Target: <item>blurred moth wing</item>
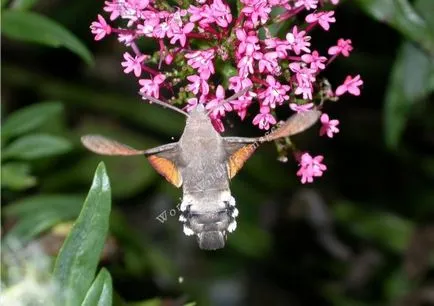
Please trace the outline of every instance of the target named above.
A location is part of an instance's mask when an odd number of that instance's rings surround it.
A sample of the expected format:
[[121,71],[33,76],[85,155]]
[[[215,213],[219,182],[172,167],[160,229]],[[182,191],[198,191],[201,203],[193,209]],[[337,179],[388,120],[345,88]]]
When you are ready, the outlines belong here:
[[171,143],[146,150],[138,150],[116,141],[100,135],[87,135],[82,137],[81,136],[81,141],[86,148],[93,152],[101,155],[118,156],[126,156],[145,155],[152,166],[156,171],[164,177],[172,184],[179,188],[182,184],[182,177],[176,166],[176,162],[178,146],[178,143]]
[[282,138],[291,136],[302,132],[311,127],[319,119],[321,112],[317,110],[312,110],[301,113],[296,113],[284,122],[279,124],[274,130],[272,129],[271,133],[261,137],[248,138],[244,137],[224,137],[224,146],[228,156],[226,163],[227,163],[228,175],[231,180],[234,177],[252,155],[260,144]]

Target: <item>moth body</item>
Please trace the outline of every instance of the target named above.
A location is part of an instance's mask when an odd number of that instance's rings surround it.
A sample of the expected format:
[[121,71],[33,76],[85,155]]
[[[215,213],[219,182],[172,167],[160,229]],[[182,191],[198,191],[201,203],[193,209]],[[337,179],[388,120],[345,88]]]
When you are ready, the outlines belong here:
[[180,220],[183,224],[184,232],[187,236],[196,235],[201,249],[218,249],[224,247],[227,233],[235,230],[236,226],[235,218],[238,213],[235,207],[235,201],[230,192],[228,175],[225,161],[227,157],[223,145],[223,139],[215,129],[202,104],[200,104],[191,112],[179,144],[180,155],[182,160],[178,166],[183,178],[189,178],[183,182],[183,200],[180,207],[181,211]]

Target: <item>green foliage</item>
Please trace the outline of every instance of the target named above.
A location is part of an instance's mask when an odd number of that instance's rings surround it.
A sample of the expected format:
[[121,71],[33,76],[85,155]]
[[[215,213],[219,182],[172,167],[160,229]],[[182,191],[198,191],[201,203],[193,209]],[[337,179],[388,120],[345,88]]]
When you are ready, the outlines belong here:
[[434,24],[432,20],[432,13],[434,9],[434,2],[430,0],[417,0],[414,7],[406,0],[387,0],[383,1],[367,0],[359,0],[358,2],[361,8],[378,21],[384,22],[403,34],[409,40],[403,42],[399,49],[391,75],[386,93],[384,116],[384,128],[386,145],[392,149],[397,149],[402,134],[413,107],[424,100],[434,89]]
[[17,240],[24,243],[36,237],[43,232],[48,230],[59,223],[75,219],[79,214],[84,198],[83,196],[70,194],[56,195],[42,195],[31,196],[12,203],[4,209],[3,214],[8,218],[17,218],[18,220],[14,227],[7,233],[6,238],[10,240]]
[[42,102],[28,106],[28,107],[21,109],[9,115],[7,119],[3,124],[1,131],[2,138],[7,138],[21,135],[22,134],[30,132],[35,129],[39,127],[43,124],[48,121],[52,118],[60,115],[63,111],[63,107],[61,103],[57,101],[50,101],[46,102]]
[[112,282],[110,274],[105,268],[102,268],[96,278],[87,292],[84,300],[81,306],[101,306],[112,305]]
[[32,12],[13,10],[3,10],[2,15],[1,30],[4,35],[12,39],[28,42],[37,43],[53,47],[65,47],[79,56],[88,64],[93,64],[93,58],[90,52],[83,43],[64,27],[44,16]]
[[[104,267],[95,279],[95,274],[108,232],[111,206],[111,198],[110,185],[104,164],[102,162],[96,170],[93,182],[79,215],[68,235],[56,259],[51,282],[55,285],[55,292],[45,292],[46,304],[54,303],[58,305],[95,305],[108,306],[112,305],[112,283],[110,273]],[[17,241],[24,244],[28,242],[30,238],[76,213],[72,207],[77,207],[75,202],[80,197],[61,195],[63,196],[37,196],[21,200],[6,210],[6,216],[24,216],[12,231],[8,232],[6,243],[12,245]],[[24,292],[16,298],[25,300],[29,292]],[[7,296],[15,294],[16,290],[11,288],[6,291]],[[17,268],[12,265],[11,269]]]
[[30,175],[30,165],[26,163],[11,162],[2,165],[1,170],[1,175],[2,179],[1,182],[1,186],[9,188],[13,190],[20,190],[29,188],[34,186],[37,182],[36,178]]
[[104,244],[107,235],[109,224],[109,218],[111,207],[111,194],[109,181],[104,164],[101,163],[97,168],[93,182],[79,217],[78,218],[65,241],[56,260],[55,266],[53,274],[61,288],[63,288],[66,294],[66,300],[63,305],[69,306],[78,305],[82,302],[91,285]]
[[[17,111],[7,118],[3,123],[1,131],[1,141],[3,145],[1,158],[2,160],[2,166],[1,173],[2,177],[1,186],[9,189],[18,191],[32,187],[37,184],[37,178],[31,175],[31,164],[26,162],[63,154],[69,152],[72,148],[71,142],[63,137],[40,133],[34,133],[45,124],[51,121],[55,116],[59,116],[63,110],[62,105],[58,102],[42,102]],[[8,161],[4,164],[4,160],[12,160],[22,160],[20,161]]]
[[29,134],[31,135],[26,135],[10,143],[5,149],[2,154],[3,159],[14,158],[18,159],[27,160],[37,159],[43,157],[47,157],[51,156],[65,153],[71,149],[72,145],[66,140],[60,137],[53,136],[49,135],[39,134]]
[[392,71],[385,99],[385,108],[384,117],[385,135],[386,145],[395,150],[398,146],[400,138],[403,132],[410,113],[415,104],[422,102],[434,88],[434,59],[429,56],[410,42],[404,42],[398,51],[398,55]]

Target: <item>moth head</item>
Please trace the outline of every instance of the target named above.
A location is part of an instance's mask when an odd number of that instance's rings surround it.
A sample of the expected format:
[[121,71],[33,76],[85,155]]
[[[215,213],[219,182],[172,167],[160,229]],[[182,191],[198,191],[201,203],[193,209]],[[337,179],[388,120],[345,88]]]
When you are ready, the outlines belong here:
[[216,250],[224,247],[228,233],[233,232],[236,228],[236,218],[239,212],[235,206],[235,199],[231,196],[229,191],[219,191],[219,192],[208,194],[185,195],[180,207],[181,213],[179,220],[183,223],[184,233],[188,236],[196,236],[200,248],[207,250]]

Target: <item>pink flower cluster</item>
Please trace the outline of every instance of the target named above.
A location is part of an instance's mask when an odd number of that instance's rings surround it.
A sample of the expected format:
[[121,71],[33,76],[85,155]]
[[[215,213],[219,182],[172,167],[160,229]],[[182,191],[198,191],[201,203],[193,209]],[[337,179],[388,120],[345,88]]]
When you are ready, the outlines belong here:
[[[103,9],[108,14],[111,22],[116,21],[117,26],[111,26],[100,14],[90,27],[96,41],[112,34],[131,51],[124,52],[121,64],[126,74],[132,73],[138,80],[141,92],[159,99],[165,88],[174,93],[176,89],[183,94],[172,99],[190,111],[199,103],[204,104],[217,130],[224,131],[223,118],[230,112],[235,112],[243,121],[249,112],[258,111],[251,120],[259,129],[267,130],[277,122],[275,109],[285,105],[295,112],[304,112],[314,108],[321,109],[327,100],[334,100],[346,93],[358,96],[363,82],[359,75],[346,77],[344,83],[337,86],[334,92],[326,87],[318,75],[338,56],[348,57],[353,49],[351,39],[341,39],[324,54],[313,48],[311,33],[314,28],[328,32],[336,21],[333,10],[326,11],[322,8],[327,1],[336,6],[340,0],[238,0],[238,15],[233,15],[236,11],[227,0],[203,0],[179,1],[180,8],[171,6],[164,1],[148,0],[107,0]],[[297,174],[302,177],[302,183],[311,182],[316,177],[321,176],[326,167],[321,164],[323,156],[312,157],[306,152],[300,159],[300,169]],[[332,138],[338,131],[339,121],[324,113],[321,118],[322,125],[319,134]],[[304,23],[291,25],[285,35],[277,36],[270,26],[277,23],[282,27],[296,16],[303,16]],[[151,55],[143,54],[138,47],[137,40],[153,40],[159,51]],[[252,88],[234,101],[224,102],[228,90],[238,92],[247,88]],[[227,83],[227,89],[222,85]]]

